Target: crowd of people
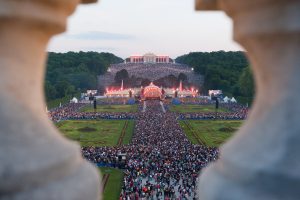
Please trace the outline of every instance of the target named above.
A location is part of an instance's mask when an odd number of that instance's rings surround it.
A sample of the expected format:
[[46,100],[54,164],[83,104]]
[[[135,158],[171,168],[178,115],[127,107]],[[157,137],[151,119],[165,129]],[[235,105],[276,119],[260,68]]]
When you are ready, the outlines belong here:
[[[222,103],[221,105],[220,103],[220,108],[224,108],[228,110],[228,112],[217,112],[219,111],[213,112],[201,112],[183,113],[178,113],[178,119],[183,120],[195,119],[196,120],[245,120],[247,117],[249,110],[248,108],[242,105],[235,103]],[[214,103],[207,102],[207,104],[212,104]],[[202,104],[200,105],[204,105],[206,104]]]
[[[181,113],[170,112],[167,105],[164,105],[167,111],[164,113],[159,101],[147,101],[147,107],[140,103],[138,107],[139,112],[133,113],[116,113],[94,112],[81,112],[82,108],[89,105],[85,103],[70,103],[49,111],[49,116],[53,121],[91,119],[135,119],[134,135],[130,144],[113,147],[86,147],[82,148],[82,153],[84,157],[100,166],[114,167],[122,169],[124,173],[124,177],[122,191],[120,195],[120,200],[153,199],[196,199],[195,186],[199,172],[210,162],[215,161],[218,157],[218,149],[199,145],[191,144],[186,137],[177,120],[194,119],[215,119],[228,120],[232,119],[237,120],[246,118],[249,109],[238,104],[222,104],[221,106],[226,108],[231,112]],[[206,102],[200,101],[196,104],[212,104],[212,102]],[[108,103],[104,101],[99,104],[105,104]]]
[[177,77],[180,73],[182,73],[186,74],[189,81],[191,82],[195,82],[201,80],[201,76],[194,73],[194,71],[189,66],[181,64],[167,63],[122,63],[120,64],[114,64],[109,67],[109,73],[111,74],[115,74],[122,69],[126,69],[130,75],[131,76],[139,77],[142,78],[146,78],[150,80],[155,80],[169,75],[172,74]]
[[[177,114],[169,112],[164,113],[161,106],[158,101],[147,101],[147,107],[145,112],[139,112],[136,119],[134,134],[131,144],[115,147],[86,147],[82,148],[82,153],[86,159],[99,164],[109,166],[122,168],[124,172],[124,177],[122,191],[120,195],[120,200],[155,199],[196,199],[195,187],[198,175],[202,168],[206,166],[209,162],[215,161],[218,157],[218,149],[192,144],[186,137],[176,119]],[[119,155],[127,155],[124,162],[119,159]]]
[[[247,117],[249,112],[249,108],[240,104],[236,103],[220,103],[218,108],[224,108],[228,110],[228,112],[220,112],[217,110],[214,112],[191,112],[177,113],[177,119],[182,120],[187,120],[191,119],[200,120],[216,120],[214,119],[223,120],[245,120]],[[215,101],[208,100],[202,101],[200,100],[193,102],[185,102],[184,105],[211,105],[215,106]],[[166,105],[165,108],[169,110],[170,105]]]
[[181,120],[242,120],[246,119],[248,111],[244,110],[241,110],[237,112],[219,112],[195,113],[178,113],[178,119]]
[[[140,118],[141,113],[140,112],[136,113],[127,112],[82,112],[79,110],[86,106],[89,106],[89,104],[83,103],[70,103],[49,111],[49,117],[52,121],[73,120],[84,120],[107,119],[135,119]],[[182,113],[174,113],[174,116],[176,116],[176,119],[182,120],[191,119],[199,119],[197,120],[205,119],[209,119],[232,120],[244,120],[247,116],[248,112],[248,108],[244,106],[234,103],[230,104],[221,104],[221,106],[229,110],[229,112],[204,112]],[[144,110],[142,104],[139,104],[138,108],[140,111]],[[164,105],[165,110],[169,110],[169,105]],[[117,101],[116,104],[120,104]],[[99,104],[104,104],[103,102]]]
[[86,120],[107,119],[133,119],[136,117],[136,113],[113,112],[83,112],[79,111],[84,107],[87,106],[91,106],[91,105],[84,103],[70,103],[54,109],[48,112],[49,117],[51,120],[56,122],[66,120]]

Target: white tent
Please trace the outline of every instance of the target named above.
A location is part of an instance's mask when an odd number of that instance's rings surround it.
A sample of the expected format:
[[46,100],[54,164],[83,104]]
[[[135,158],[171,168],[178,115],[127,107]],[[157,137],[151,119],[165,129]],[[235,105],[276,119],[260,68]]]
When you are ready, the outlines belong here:
[[78,99],[76,97],[72,97],[74,98],[69,102],[72,103],[78,103]]
[[232,97],[230,101],[233,103],[237,103],[236,99],[233,97]]
[[231,99],[226,96],[223,100],[225,103],[229,103],[227,102]]

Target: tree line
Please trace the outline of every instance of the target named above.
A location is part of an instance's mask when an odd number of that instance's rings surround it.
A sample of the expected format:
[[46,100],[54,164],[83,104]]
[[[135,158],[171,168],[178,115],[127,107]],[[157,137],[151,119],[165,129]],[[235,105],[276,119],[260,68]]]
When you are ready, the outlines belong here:
[[105,73],[110,65],[111,64],[123,62],[122,59],[110,53],[84,52],[78,52],[58,53],[48,52],[47,68],[45,86],[45,94],[47,101],[55,99],[64,97],[68,95],[73,95],[77,93],[85,91],[87,89],[97,89],[97,75],[101,75]]
[[209,89],[219,89],[223,90],[224,94],[228,96],[232,96],[239,97],[242,99],[252,99],[254,94],[254,89],[253,76],[247,59],[244,52],[240,51],[234,52],[216,51],[218,52],[193,52],[176,58],[176,63],[186,64],[194,68],[194,72],[204,75],[204,84],[202,90],[205,94]]
[[[46,77],[45,86],[45,93],[47,101],[72,95],[90,89],[97,89],[97,75],[105,74],[110,64],[123,62],[122,59],[110,53],[84,52],[80,52],[56,53],[50,52],[48,56]],[[176,62],[189,65],[191,67],[193,67],[195,72],[204,75],[204,85],[201,89],[202,93],[206,93],[210,89],[219,89],[223,90],[224,94],[228,96],[233,96],[246,99],[252,99],[254,94],[254,87],[252,73],[247,59],[244,53],[240,51],[236,52],[231,52],[219,51],[217,52],[193,52],[176,58]],[[122,70],[115,76],[115,83],[119,85],[122,79],[124,80],[124,85],[136,86],[137,85],[146,85],[151,81],[137,77],[129,77],[128,72]],[[186,78],[184,74],[179,77],[168,76],[155,81],[156,84],[166,87],[171,83],[178,83],[180,79],[186,82]]]

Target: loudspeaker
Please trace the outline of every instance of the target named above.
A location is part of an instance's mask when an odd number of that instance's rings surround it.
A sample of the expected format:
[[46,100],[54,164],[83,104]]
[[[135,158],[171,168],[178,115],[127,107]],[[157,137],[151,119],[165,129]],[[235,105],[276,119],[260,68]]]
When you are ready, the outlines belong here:
[[129,97],[132,98],[132,91],[130,89],[129,93]]
[[118,155],[118,161],[121,162],[122,160],[122,156],[120,155]]
[[218,109],[219,107],[219,101],[217,97],[216,99],[216,103],[215,108]]
[[97,108],[97,102],[95,98],[93,102],[94,107],[95,111]]
[[89,101],[93,101],[94,99],[94,97],[93,96],[89,96]]
[[178,91],[175,91],[175,98],[179,97],[178,96]]

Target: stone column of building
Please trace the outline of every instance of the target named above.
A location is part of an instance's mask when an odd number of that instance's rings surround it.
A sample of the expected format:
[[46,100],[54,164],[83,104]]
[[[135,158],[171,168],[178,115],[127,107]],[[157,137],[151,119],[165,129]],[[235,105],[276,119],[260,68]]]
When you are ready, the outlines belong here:
[[247,121],[229,142],[222,146],[219,160],[207,168],[201,176],[198,191],[201,200],[215,200],[219,199],[226,200],[280,200],[284,199],[295,200],[300,198],[300,175],[299,170],[300,166],[299,147],[300,136],[300,63],[300,0],[253,0],[249,1],[233,0],[196,0],[197,9],[222,9],[233,19],[234,27],[234,39],[244,46],[247,51],[255,77],[256,85],[256,98]]
[[30,0],[0,0],[0,65],[1,69],[0,76],[0,199],[49,200],[81,200],[86,199],[95,200],[100,198],[100,180],[96,169],[90,164],[82,159],[79,145],[64,138],[57,130],[49,119],[45,111],[46,106],[43,92],[44,84],[46,53],[46,47],[50,38],[55,34],[65,31],[66,19],[74,10],[80,0],[42,0],[38,1]]

